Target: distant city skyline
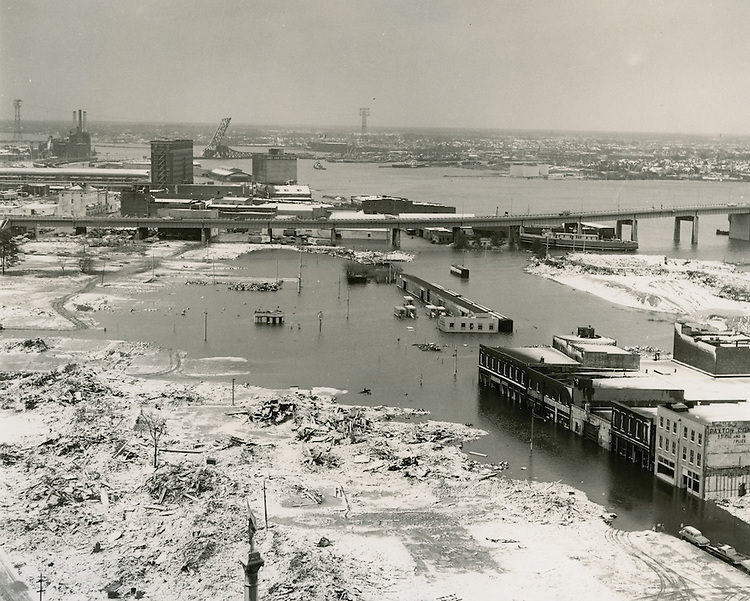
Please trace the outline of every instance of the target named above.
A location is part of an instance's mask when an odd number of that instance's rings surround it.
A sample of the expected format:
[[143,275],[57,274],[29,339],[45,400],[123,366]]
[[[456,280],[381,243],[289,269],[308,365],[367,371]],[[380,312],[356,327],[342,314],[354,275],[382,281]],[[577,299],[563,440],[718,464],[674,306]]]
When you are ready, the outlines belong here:
[[742,0],[624,1],[572,0],[564,2],[481,0],[346,1],[260,0],[248,3],[237,0],[176,0],[113,2],[94,0],[0,0],[0,119],[13,121],[13,99],[21,98],[23,120],[69,120],[72,109],[86,109],[90,123],[109,121],[215,123],[229,115],[235,124],[359,128],[361,107],[369,107],[368,127],[379,130],[399,127],[750,135],[750,113],[744,105],[750,86],[744,73],[750,42],[745,30],[750,4]]

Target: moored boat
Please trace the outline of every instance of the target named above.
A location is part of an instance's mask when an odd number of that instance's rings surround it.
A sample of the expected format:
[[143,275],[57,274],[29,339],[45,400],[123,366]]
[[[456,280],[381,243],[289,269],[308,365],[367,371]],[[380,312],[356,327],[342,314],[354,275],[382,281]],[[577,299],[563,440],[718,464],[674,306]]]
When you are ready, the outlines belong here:
[[451,274],[455,275],[463,279],[468,279],[470,273],[469,268],[462,265],[454,264],[450,267]]
[[526,226],[521,228],[519,235],[520,242],[530,244],[537,243],[549,248],[559,248],[584,251],[634,251],[638,249],[638,242],[633,240],[625,240],[615,237],[610,232],[614,229],[597,226],[588,226],[581,231],[571,231],[565,228],[559,229],[546,226]]

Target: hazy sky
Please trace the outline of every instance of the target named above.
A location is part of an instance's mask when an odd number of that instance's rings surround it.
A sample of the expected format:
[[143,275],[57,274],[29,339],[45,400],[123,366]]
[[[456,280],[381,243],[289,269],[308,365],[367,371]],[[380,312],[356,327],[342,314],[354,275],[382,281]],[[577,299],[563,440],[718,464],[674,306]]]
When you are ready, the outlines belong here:
[[0,0],[0,117],[13,120],[13,98],[21,98],[23,119],[69,119],[74,108],[87,109],[89,122],[103,120],[216,122],[229,115],[235,123],[358,127],[360,107],[371,107],[369,123],[372,127],[415,126],[750,134],[750,3],[746,0],[626,0],[396,0]]

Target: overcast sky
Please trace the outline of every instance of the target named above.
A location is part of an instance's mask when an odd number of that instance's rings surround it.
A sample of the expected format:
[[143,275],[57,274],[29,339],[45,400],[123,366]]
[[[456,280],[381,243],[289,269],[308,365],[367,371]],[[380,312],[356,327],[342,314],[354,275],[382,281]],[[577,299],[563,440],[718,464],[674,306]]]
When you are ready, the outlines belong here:
[[234,123],[358,127],[360,107],[370,107],[370,127],[406,126],[750,134],[750,3],[746,0],[626,0],[399,0],[0,0],[0,116],[13,120],[13,98],[21,98],[23,120],[69,119],[73,109],[87,109],[89,122],[110,120],[218,123],[221,117],[231,116]]

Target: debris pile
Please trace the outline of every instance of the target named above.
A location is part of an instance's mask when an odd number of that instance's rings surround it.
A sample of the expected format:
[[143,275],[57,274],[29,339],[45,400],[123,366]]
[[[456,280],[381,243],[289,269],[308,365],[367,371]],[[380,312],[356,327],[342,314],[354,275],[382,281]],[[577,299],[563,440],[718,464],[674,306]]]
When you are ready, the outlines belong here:
[[297,407],[297,402],[286,399],[273,398],[265,400],[257,410],[250,415],[250,420],[267,425],[279,425],[289,420],[294,418]]
[[41,402],[52,402],[64,405],[73,405],[92,399],[100,399],[106,396],[123,396],[120,391],[111,387],[101,379],[95,370],[82,367],[73,362],[47,372],[0,372],[0,398],[3,408],[11,408],[18,402],[26,409],[33,409]]
[[26,339],[22,341],[12,342],[5,345],[5,350],[11,351],[32,352],[39,353],[47,351],[49,348],[45,341],[41,338],[37,337],[30,339]]
[[31,501],[35,501],[44,508],[49,508],[78,503],[91,499],[101,500],[103,494],[101,490],[103,485],[98,474],[94,472],[81,472],[77,474],[63,473],[53,468],[47,468],[43,474],[37,478],[25,491],[26,497]]
[[203,492],[214,490],[219,483],[220,475],[214,468],[207,466],[199,466],[194,463],[184,462],[177,464],[164,464],[146,481],[146,488],[153,499],[157,501],[160,505],[166,502],[180,503],[185,498],[195,501]]
[[15,464],[22,460],[24,455],[23,451],[17,446],[12,444],[0,443],[0,465],[10,466]]
[[[268,590],[269,599],[283,599],[287,601],[358,601],[365,598],[362,593],[367,584],[367,567],[360,566],[357,559],[341,551],[326,537],[310,542],[303,548],[294,547],[294,541],[285,540],[283,533],[274,532],[271,547],[267,563],[273,563],[276,568]],[[328,541],[321,544],[323,538]]]
[[282,285],[282,281],[274,281],[272,282],[238,282],[232,283],[227,286],[227,289],[231,291],[260,291],[264,292],[269,291],[274,292],[279,290]]
[[414,343],[413,345],[420,349],[419,350],[423,351],[442,352],[442,346],[438,344],[434,343]]

